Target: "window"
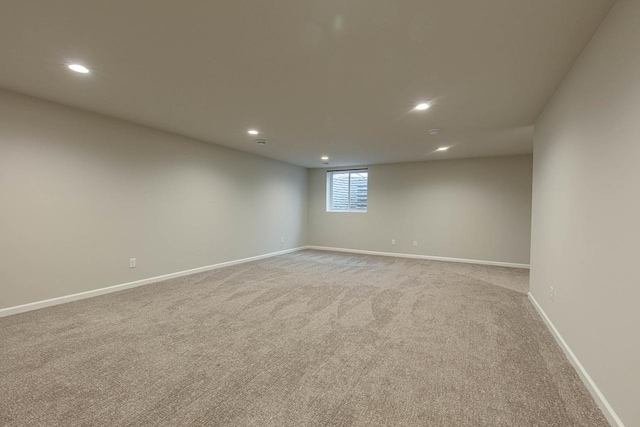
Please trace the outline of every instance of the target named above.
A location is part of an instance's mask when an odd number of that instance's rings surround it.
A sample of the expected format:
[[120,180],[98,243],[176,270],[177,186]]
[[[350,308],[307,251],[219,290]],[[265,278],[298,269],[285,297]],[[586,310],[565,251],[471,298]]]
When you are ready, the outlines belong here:
[[358,169],[355,170],[327,171],[327,212],[367,212],[368,176],[368,169]]

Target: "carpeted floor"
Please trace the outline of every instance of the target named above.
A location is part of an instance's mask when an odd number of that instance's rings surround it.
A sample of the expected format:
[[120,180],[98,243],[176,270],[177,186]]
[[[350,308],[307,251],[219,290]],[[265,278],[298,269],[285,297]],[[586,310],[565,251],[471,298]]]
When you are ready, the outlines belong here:
[[529,271],[498,267],[311,251],[304,251],[222,269],[0,319],[0,426],[361,426],[608,426],[607,422],[526,297]]

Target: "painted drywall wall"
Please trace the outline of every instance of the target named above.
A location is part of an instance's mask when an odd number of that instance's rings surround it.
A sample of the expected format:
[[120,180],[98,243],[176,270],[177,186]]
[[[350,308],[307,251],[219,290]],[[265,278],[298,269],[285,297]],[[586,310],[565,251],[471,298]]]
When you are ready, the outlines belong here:
[[[531,292],[622,421],[627,426],[640,426],[640,338],[640,310],[640,274],[638,270],[640,229],[640,1],[619,0],[546,107],[535,125],[531,274]],[[552,300],[548,291],[552,285],[555,289]]]
[[[305,245],[308,173],[306,169],[125,122],[0,90],[0,309],[213,264]],[[129,257],[137,259],[137,268],[129,269]]]
[[[525,264],[529,264],[531,201],[532,155],[514,156],[377,165],[369,166],[368,212],[361,213],[326,212],[326,169],[311,169],[309,183],[309,245],[457,258]],[[418,241],[418,247],[412,246],[414,240]],[[391,244],[392,239],[396,239],[396,245]]]

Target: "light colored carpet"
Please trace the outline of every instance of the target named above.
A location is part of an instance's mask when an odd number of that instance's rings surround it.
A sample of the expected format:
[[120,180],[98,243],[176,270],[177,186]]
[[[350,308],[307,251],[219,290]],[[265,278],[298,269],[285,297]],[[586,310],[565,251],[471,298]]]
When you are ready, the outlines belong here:
[[607,422],[526,297],[528,270],[312,251],[304,251],[222,269],[0,319],[0,425],[19,426],[507,426],[607,426]]

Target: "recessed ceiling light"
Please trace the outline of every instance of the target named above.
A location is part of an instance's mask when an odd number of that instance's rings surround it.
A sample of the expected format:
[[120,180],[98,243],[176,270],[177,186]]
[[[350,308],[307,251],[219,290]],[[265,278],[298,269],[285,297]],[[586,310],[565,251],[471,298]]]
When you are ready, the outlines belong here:
[[425,103],[421,103],[417,105],[416,104],[415,110],[419,110],[419,111],[428,109],[430,107],[429,104]]
[[440,147],[435,151],[446,151],[451,147]]
[[322,155],[321,160],[325,161],[329,160],[329,157],[327,156],[323,156]]
[[69,64],[68,67],[70,69],[73,71],[84,74],[86,74],[90,72],[90,70],[84,66],[79,64]]
[[256,130],[249,130],[248,133],[254,135],[256,135],[260,133]]
[[429,129],[428,132],[430,135],[434,136],[438,135],[439,131],[440,133],[439,129]]

